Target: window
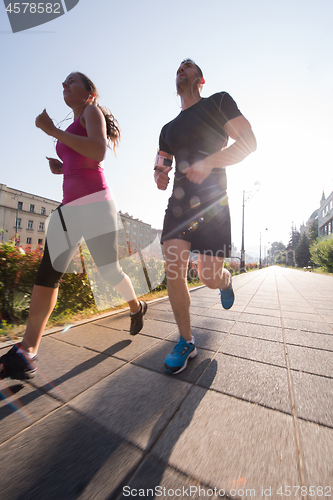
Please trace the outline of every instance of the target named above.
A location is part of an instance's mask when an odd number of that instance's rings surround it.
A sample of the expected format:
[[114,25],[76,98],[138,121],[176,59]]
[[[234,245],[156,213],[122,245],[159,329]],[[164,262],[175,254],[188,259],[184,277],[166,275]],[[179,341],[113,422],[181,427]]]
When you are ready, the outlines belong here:
[[133,235],[136,235],[136,232],[134,230]]
[[38,239],[38,245],[43,245],[43,239]]
[[44,232],[44,222],[40,222],[39,224],[39,228],[38,231],[40,232]]
[[18,210],[23,210],[23,202],[18,202]]
[[135,223],[133,227],[136,228],[137,228],[137,225]]
[[332,208],[333,203],[332,200],[330,200],[329,205],[329,210],[333,209]]
[[34,213],[35,209],[35,205],[31,204],[30,205],[30,212],[33,213]]
[[126,223],[128,227],[129,226],[131,225],[130,222],[127,221]]
[[41,207],[41,215],[46,215],[46,211],[45,207]]
[[31,245],[32,241],[32,239],[33,238],[29,237],[27,239],[27,245]]
[[[17,218],[16,220],[15,218],[15,225],[14,227],[18,227],[16,228],[20,229],[22,228],[21,221],[22,223],[22,219],[21,218]],[[16,225],[17,222],[17,226]]]
[[32,220],[28,220],[27,229],[29,230],[33,230],[33,222]]

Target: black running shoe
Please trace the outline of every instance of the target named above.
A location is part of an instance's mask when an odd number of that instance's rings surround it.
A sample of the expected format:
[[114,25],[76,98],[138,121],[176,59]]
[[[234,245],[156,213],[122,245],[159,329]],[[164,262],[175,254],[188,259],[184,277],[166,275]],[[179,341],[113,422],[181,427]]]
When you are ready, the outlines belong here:
[[131,320],[130,333],[131,335],[135,335],[139,333],[143,327],[143,317],[145,314],[147,310],[147,303],[144,301],[140,301],[140,310],[136,313],[130,315]]
[[18,351],[18,348],[15,344],[7,353],[0,357],[0,379],[9,378],[21,380],[24,380],[33,378],[36,372],[36,367],[37,355],[30,360],[25,357],[22,353]]

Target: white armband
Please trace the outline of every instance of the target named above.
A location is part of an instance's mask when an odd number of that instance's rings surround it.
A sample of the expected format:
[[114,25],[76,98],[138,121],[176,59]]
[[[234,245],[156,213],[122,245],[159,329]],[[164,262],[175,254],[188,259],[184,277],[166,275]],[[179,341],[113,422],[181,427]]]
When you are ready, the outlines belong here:
[[157,154],[156,156],[154,169],[155,171],[157,167],[168,167],[172,165],[172,159],[169,159],[161,155]]

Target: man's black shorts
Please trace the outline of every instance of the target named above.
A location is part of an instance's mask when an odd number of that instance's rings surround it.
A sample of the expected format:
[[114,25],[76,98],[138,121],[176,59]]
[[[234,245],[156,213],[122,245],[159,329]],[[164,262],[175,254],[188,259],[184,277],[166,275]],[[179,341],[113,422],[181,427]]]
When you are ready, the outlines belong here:
[[231,232],[230,215],[227,197],[225,193],[224,196],[220,196],[199,207],[189,209],[186,211],[181,211],[181,207],[177,206],[168,206],[165,215],[161,239],[161,243],[173,239],[181,239],[191,243],[191,251],[193,252],[226,258],[231,257]]

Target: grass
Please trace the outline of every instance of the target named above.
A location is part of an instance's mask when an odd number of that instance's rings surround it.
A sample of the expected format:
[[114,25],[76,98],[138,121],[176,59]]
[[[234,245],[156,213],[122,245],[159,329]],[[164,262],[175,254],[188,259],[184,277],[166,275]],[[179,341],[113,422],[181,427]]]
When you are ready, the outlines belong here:
[[[50,318],[45,329],[50,329],[56,327],[63,327],[74,324],[80,321],[96,318],[101,314],[104,314],[108,312],[112,312],[126,307],[126,303],[125,303],[100,312],[96,307],[91,308],[91,307],[85,310],[73,313],[67,312],[65,313],[53,314]],[[0,329],[0,343],[10,339],[15,341],[20,339],[24,333],[26,326],[26,322],[21,322],[23,323],[11,325],[5,324],[5,326]],[[139,299],[148,301],[155,300],[160,298],[167,297],[168,293],[166,289],[150,292],[139,298]],[[197,280],[187,284],[190,289],[195,288],[202,285],[201,281]]]

